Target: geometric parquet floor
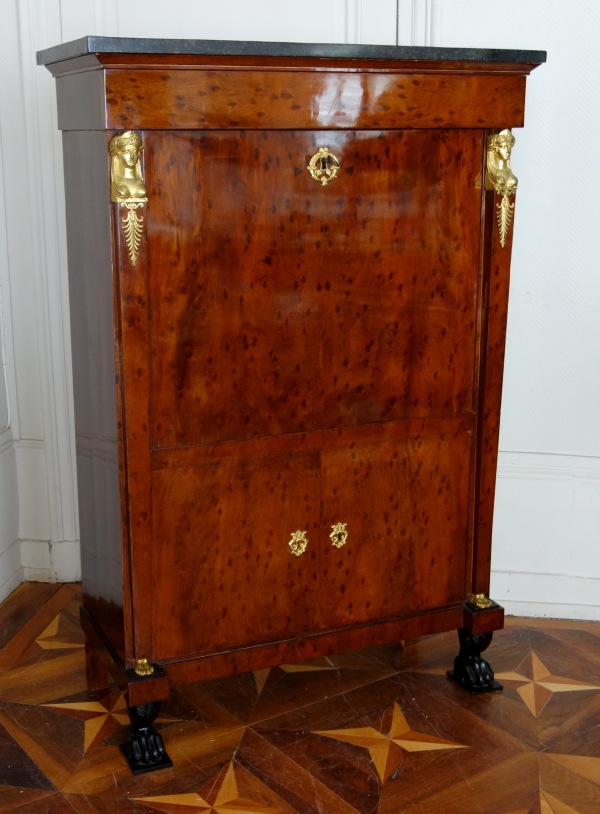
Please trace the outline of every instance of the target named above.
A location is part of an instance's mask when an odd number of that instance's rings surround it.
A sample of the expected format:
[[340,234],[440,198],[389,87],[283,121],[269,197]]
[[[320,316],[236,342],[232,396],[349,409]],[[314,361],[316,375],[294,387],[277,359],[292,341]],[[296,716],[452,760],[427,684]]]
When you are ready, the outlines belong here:
[[346,654],[177,688],[163,707],[157,723],[175,767],[134,778],[117,748],[125,737],[126,710],[119,690],[89,694],[85,680],[83,639],[78,620],[78,585],[23,584],[0,607],[0,813],[35,814],[199,814],[533,814],[600,814],[600,624],[509,618],[486,653],[505,691],[472,698],[444,676],[458,650],[456,632]]

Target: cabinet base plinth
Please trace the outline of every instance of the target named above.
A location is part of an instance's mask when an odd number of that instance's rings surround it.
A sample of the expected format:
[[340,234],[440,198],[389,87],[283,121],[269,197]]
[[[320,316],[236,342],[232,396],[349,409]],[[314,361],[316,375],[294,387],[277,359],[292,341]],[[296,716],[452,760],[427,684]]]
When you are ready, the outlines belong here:
[[472,695],[477,695],[489,692],[495,692],[503,689],[502,685],[494,679],[494,673],[490,665],[480,654],[491,644],[493,633],[489,632],[478,634],[470,633],[461,627],[458,631],[460,646],[460,651],[454,662],[454,670],[448,671],[447,676]]
[[134,775],[141,774],[166,768],[170,768],[174,765],[166,752],[161,735],[153,728],[152,723],[159,714],[160,703],[150,703],[127,708],[131,723],[125,743],[120,745],[120,749]]

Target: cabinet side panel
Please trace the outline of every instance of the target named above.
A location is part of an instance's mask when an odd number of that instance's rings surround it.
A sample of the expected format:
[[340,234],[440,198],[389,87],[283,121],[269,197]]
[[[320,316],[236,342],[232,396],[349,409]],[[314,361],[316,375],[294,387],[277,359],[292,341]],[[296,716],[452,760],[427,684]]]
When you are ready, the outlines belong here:
[[100,70],[69,74],[57,78],[56,87],[57,92],[58,124],[60,130],[104,130],[106,121],[106,110],[104,88],[104,72]]
[[78,491],[84,604],[105,633],[119,654],[123,656],[123,595],[117,406],[109,186],[106,132],[66,131],[63,135],[65,177],[70,308],[72,347]]
[[497,468],[501,405],[504,364],[513,228],[509,229],[505,246],[501,245],[497,220],[497,208],[502,197],[489,190],[485,194],[483,220],[483,290],[478,409],[478,436],[475,493],[475,518],[473,580],[472,593],[488,593],[490,582],[492,531]]

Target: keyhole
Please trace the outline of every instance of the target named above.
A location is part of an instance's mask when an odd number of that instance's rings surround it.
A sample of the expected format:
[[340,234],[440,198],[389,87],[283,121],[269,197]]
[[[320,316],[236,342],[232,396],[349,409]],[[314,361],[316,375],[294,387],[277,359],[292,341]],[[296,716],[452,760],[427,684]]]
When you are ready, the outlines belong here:
[[328,160],[326,157],[322,157],[321,160],[321,171],[326,172],[327,168]]
[[340,533],[339,532],[337,536],[338,542],[341,542],[342,540],[342,534]]

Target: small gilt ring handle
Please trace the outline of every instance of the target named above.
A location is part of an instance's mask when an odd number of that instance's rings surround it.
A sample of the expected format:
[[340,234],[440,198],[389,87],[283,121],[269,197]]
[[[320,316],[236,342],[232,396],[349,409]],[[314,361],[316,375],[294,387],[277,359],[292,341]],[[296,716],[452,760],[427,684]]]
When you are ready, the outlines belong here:
[[324,186],[330,181],[336,178],[341,166],[340,162],[336,156],[326,147],[322,147],[310,158],[307,169],[313,179],[319,182]]

